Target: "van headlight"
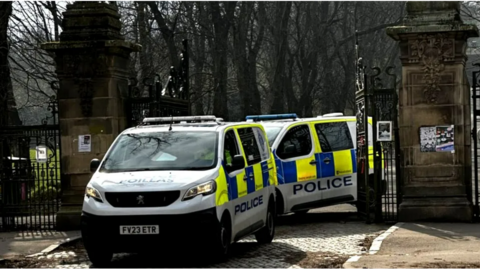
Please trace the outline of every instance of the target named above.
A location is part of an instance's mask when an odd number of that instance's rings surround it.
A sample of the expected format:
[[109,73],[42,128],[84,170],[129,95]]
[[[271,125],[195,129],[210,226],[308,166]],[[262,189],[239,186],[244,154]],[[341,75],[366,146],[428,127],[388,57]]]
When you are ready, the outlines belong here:
[[193,198],[198,195],[207,195],[215,193],[216,189],[216,182],[212,180],[213,181],[206,182],[191,188],[186,192],[183,198],[183,200],[188,200]]
[[89,198],[91,197],[97,201],[99,202],[103,202],[103,201],[100,195],[99,191],[92,187],[88,187],[87,185],[85,192],[85,195]]

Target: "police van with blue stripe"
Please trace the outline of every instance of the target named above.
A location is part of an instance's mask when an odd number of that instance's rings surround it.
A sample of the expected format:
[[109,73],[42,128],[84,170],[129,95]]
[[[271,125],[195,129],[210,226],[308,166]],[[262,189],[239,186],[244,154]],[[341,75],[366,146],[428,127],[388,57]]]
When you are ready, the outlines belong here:
[[[299,119],[296,114],[263,115],[254,115],[246,117],[247,122],[259,122],[264,126],[276,163],[278,179],[277,194],[277,214],[283,214],[293,212],[299,214],[307,213],[311,209],[338,204],[346,203],[355,204],[357,199],[357,173],[356,150],[356,116],[345,116],[341,113],[333,113],[313,118]],[[369,150],[370,154],[369,163],[370,170],[369,174],[373,174],[373,136],[369,136]],[[372,121],[370,117],[369,122],[369,134],[372,134]]]
[[226,123],[213,116],[191,116],[186,117],[171,117],[145,118],[142,125],[125,130],[113,142],[102,161],[95,159],[91,161],[90,169],[94,173],[86,188],[81,219],[83,241],[90,260],[96,265],[109,263],[114,253],[147,251],[158,247],[175,248],[177,244],[182,251],[190,247],[195,249],[195,254],[203,250],[216,259],[226,258],[231,244],[253,233],[259,243],[271,243],[275,233],[275,187],[277,180],[275,162],[262,125],[255,123]]

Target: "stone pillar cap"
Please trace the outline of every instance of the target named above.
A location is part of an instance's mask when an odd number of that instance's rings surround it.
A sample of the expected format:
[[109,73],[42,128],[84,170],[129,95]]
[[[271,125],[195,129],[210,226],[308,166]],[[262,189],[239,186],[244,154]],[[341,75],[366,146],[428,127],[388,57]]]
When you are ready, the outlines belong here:
[[415,1],[408,1],[406,4],[407,15],[404,19],[404,24],[409,25],[443,24],[447,24],[462,23],[460,16],[460,2],[451,2]]
[[406,6],[407,13],[401,25],[389,27],[386,29],[387,35],[396,40],[400,39],[400,35],[420,33],[453,32],[462,32],[469,37],[479,37],[478,28],[474,25],[464,24],[460,16],[460,2],[456,1],[445,1],[441,2],[437,1],[407,1]]

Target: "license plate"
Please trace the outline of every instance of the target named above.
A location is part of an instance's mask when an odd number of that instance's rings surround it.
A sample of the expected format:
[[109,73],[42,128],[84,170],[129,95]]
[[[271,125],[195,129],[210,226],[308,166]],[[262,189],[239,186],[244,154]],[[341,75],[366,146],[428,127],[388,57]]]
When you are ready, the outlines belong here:
[[140,235],[159,234],[159,226],[157,225],[133,225],[129,226],[120,226],[120,234],[123,235]]

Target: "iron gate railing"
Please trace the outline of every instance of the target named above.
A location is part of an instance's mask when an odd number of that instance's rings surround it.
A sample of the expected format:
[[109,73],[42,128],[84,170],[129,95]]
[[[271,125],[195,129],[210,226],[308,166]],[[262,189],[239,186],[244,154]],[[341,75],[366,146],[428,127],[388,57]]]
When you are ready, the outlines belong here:
[[388,67],[385,74],[392,78],[393,83],[390,88],[385,88],[382,84],[381,76],[383,76],[381,69],[377,67],[372,68],[373,74],[367,74],[366,69],[358,55],[358,40],[356,40],[356,90],[355,97],[357,125],[357,156],[357,210],[360,217],[368,223],[375,222],[396,222],[398,218],[398,207],[401,202],[401,195],[400,158],[398,128],[398,112],[397,107],[398,101],[396,87],[396,77],[392,72],[394,67]]
[[[45,119],[43,125],[31,126],[5,126],[0,128],[0,155],[1,159],[0,166],[0,231],[19,230],[54,230],[56,214],[60,208],[61,188],[60,141],[60,131],[57,116],[57,101],[53,97],[49,104],[49,109],[52,114],[51,120]],[[39,145],[45,151],[46,159],[37,160],[37,149]]]
[[127,126],[132,127],[140,124],[144,117],[184,116],[189,114],[190,108],[189,101],[179,97],[162,95],[161,83],[158,79],[159,75],[156,75],[153,84],[151,79],[144,79],[142,84],[138,84],[137,80],[133,78],[130,80],[129,91],[129,98],[127,101]]
[[401,202],[401,192],[402,180],[400,176],[400,162],[398,118],[398,100],[396,88],[396,76],[393,72],[395,67],[387,67],[385,74],[391,78],[391,88],[384,88],[379,77],[383,72],[378,68],[373,69],[377,72],[371,76],[371,85],[373,89],[372,102],[372,126],[374,137],[374,166],[375,170],[374,175],[374,184],[376,204],[375,213],[376,221],[382,221],[388,223],[397,221],[398,206]]
[[140,124],[144,117],[185,116],[190,114],[189,89],[189,69],[188,40],[182,40],[183,48],[181,55],[181,63],[178,69],[171,67],[169,77],[165,88],[163,90],[158,73],[152,78],[144,78],[140,84],[135,77],[130,80],[128,94],[128,98],[126,104],[127,126],[132,127]]
[[356,152],[357,172],[357,210],[360,217],[369,223],[371,219],[371,206],[370,202],[373,195],[369,186],[369,152],[369,136],[371,136],[368,131],[368,117],[369,113],[368,109],[370,100],[367,95],[366,91],[368,82],[364,67],[361,62],[361,60],[357,57],[356,91],[355,95],[356,113],[356,120],[357,148]]
[[[480,157],[479,149],[480,139],[479,135],[480,109],[480,84],[479,82],[480,70],[472,71],[472,110],[471,119],[472,129],[471,133],[472,137],[472,162],[473,160],[472,169],[472,176],[471,191],[472,191],[470,195],[473,206],[473,212],[475,220],[480,220],[480,207],[479,203],[480,199],[479,180],[479,175],[480,171],[478,166]],[[478,68],[480,68],[480,64],[474,65]]]

